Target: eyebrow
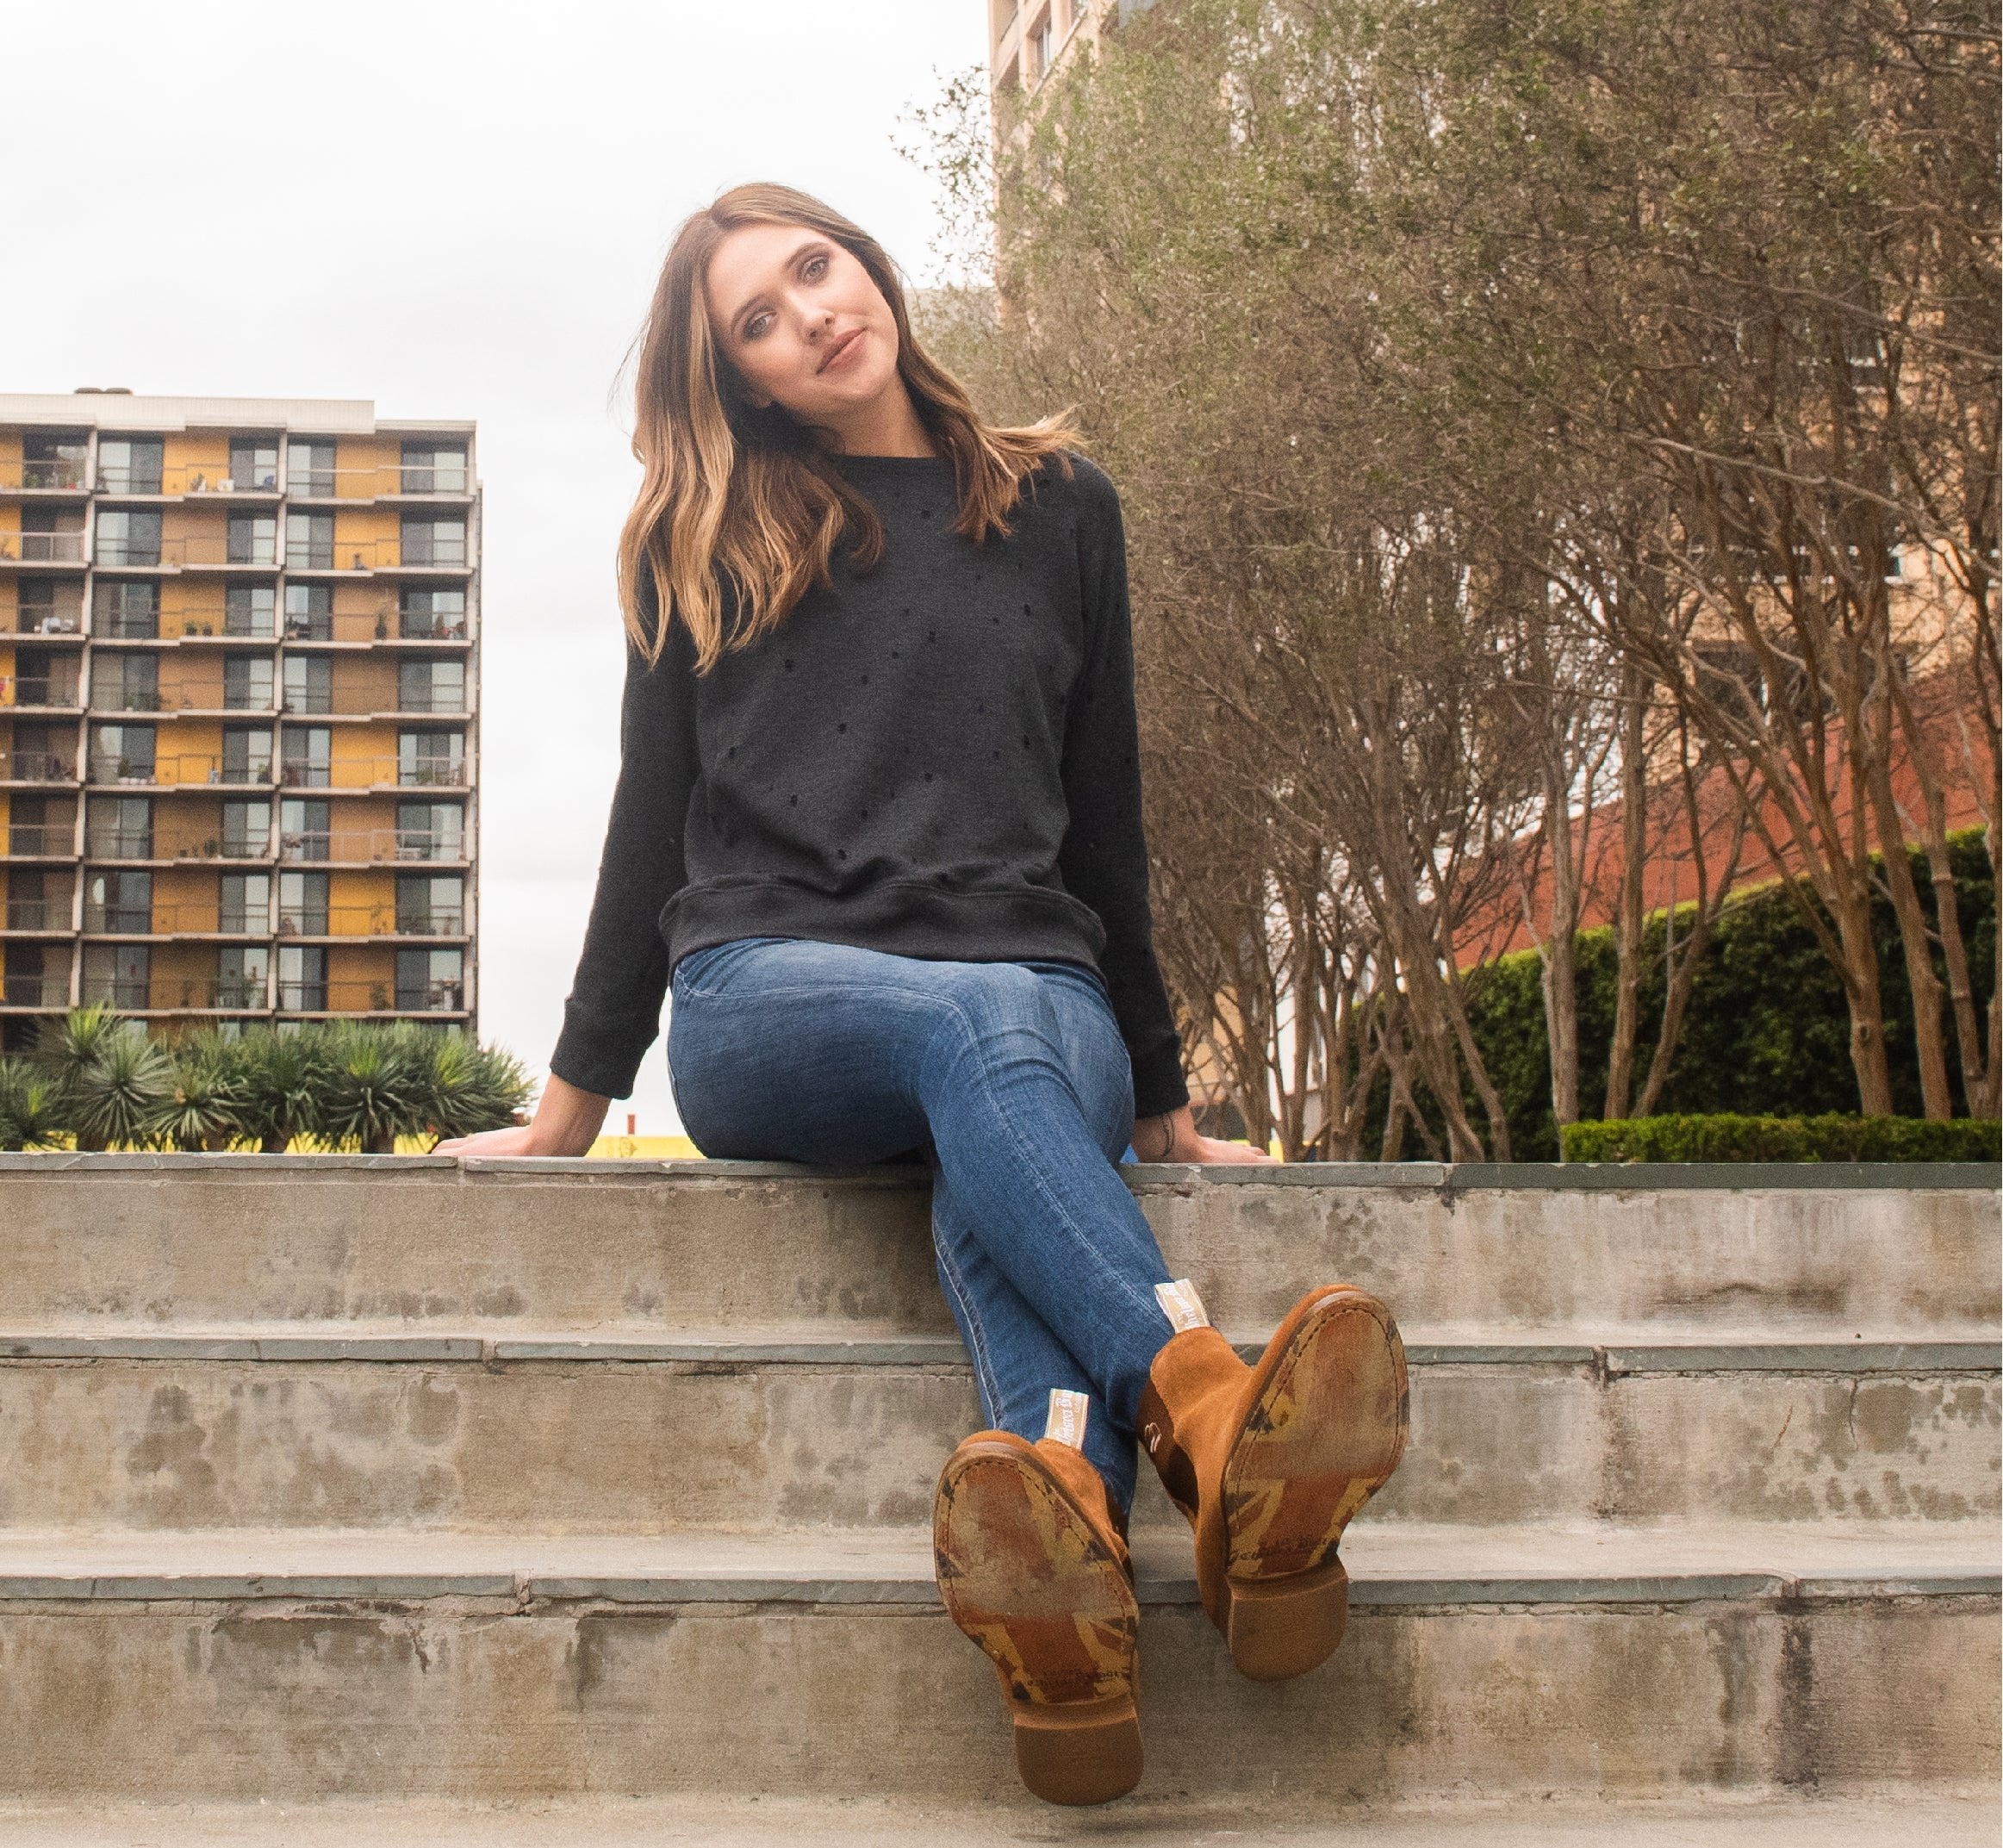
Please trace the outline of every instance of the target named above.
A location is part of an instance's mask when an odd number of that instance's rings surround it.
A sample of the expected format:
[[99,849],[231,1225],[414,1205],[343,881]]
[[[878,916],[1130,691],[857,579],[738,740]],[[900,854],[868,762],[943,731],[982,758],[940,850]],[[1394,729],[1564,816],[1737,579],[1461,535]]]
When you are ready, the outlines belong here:
[[[787,260],[787,268],[790,270],[807,257],[817,252],[833,250],[832,241],[822,234],[813,233],[807,241],[795,247]],[[762,302],[765,292],[762,287],[736,309],[726,323],[732,333],[741,338],[745,318]]]

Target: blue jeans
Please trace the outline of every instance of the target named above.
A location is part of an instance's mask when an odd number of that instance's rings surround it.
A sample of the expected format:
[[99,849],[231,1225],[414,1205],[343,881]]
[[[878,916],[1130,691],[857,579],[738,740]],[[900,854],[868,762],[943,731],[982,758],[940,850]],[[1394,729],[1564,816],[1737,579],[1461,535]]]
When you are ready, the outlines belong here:
[[669,1054],[676,1103],[689,1136],[707,1156],[845,1165],[879,1161],[929,1146],[934,1167],[932,1218],[938,1274],[972,1360],[990,1424],[1034,1440],[1042,1434],[1051,1388],[1089,1395],[1085,1448],[1121,1509],[1129,1506],[1137,1470],[1133,1431],[1150,1363],[1173,1331],[1154,1292],[1169,1276],[1152,1232],[1116,1167],[1133,1129],[1132,1078],[1129,1057],[1097,972],[1062,962],[976,963],[924,960],[811,941],[759,936],[688,954],[674,970]]

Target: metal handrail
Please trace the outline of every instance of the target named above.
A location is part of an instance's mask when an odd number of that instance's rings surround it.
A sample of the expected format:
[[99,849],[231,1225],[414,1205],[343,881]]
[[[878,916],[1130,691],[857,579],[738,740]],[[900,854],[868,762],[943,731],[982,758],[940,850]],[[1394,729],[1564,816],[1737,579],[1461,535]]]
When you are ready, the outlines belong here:
[[281,835],[280,859],[292,864],[367,864],[465,865],[465,834],[429,830],[376,829],[339,831],[312,831]]
[[0,856],[9,857],[59,857],[74,855],[76,849],[73,824],[47,824],[10,823],[3,834],[4,845],[0,847]]
[[41,492],[83,491],[85,485],[85,467],[83,458],[14,458],[0,459],[0,489]]
[[0,751],[0,781],[74,782],[77,778],[76,759],[60,753],[18,750]]
[[27,563],[81,563],[84,559],[84,534],[79,529],[51,532],[22,532],[0,533],[0,561]]

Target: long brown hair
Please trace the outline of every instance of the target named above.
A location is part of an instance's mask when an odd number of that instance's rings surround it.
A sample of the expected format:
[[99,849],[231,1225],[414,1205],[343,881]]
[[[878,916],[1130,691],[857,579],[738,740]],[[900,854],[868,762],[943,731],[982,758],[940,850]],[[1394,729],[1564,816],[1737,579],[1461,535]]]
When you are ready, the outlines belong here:
[[[867,571],[880,560],[885,538],[874,508],[841,476],[812,430],[776,405],[759,409],[712,336],[706,300],[706,272],[714,251],[730,232],[747,225],[800,226],[838,243],[859,261],[889,304],[898,330],[898,370],[924,432],[954,468],[959,510],[955,529],[977,544],[991,533],[1005,537],[1026,479],[1049,456],[1068,470],[1063,452],[1075,435],[1067,415],[1022,428],[998,428],[980,421],[966,391],[914,339],[899,276],[885,250],[859,227],[809,195],[773,184],[734,187],[681,225],[666,258],[638,345],[634,450],[645,471],[619,548],[619,583],[627,634],[650,661],[658,662],[671,618],[687,625],[701,671],[778,625],[811,587],[829,584],[833,549],[847,535],[855,567]],[[662,619],[649,623],[639,605],[643,570],[650,574]]]

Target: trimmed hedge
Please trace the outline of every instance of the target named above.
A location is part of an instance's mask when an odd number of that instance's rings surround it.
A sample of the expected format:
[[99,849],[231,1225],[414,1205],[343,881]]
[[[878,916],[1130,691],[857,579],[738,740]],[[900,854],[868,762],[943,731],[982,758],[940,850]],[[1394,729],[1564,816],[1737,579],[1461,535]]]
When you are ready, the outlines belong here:
[[1569,1162],[1994,1162],[2003,1156],[2003,1123],[1963,1118],[1948,1121],[1832,1115],[1788,1117],[1715,1114],[1666,1116],[1636,1120],[1583,1122],[1565,1126],[1563,1134],[1564,1159]]

